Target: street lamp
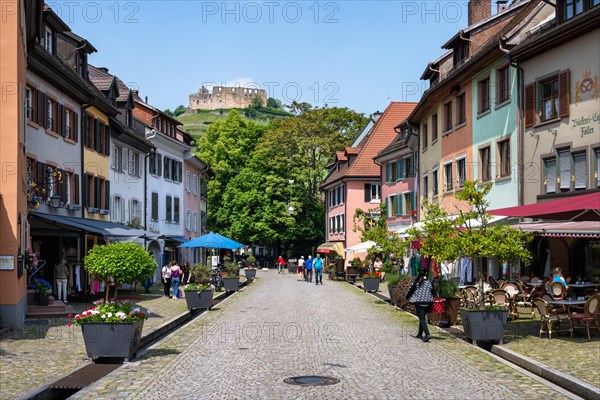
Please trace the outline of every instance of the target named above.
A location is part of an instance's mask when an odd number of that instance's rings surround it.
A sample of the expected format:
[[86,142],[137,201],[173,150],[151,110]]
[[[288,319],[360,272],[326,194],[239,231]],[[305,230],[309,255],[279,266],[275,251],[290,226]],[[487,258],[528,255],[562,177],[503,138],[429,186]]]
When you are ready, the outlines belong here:
[[49,198],[50,206],[53,208],[57,208],[61,207],[62,200],[60,195],[53,195]]
[[290,215],[292,215],[294,212],[294,208],[292,204],[291,205],[292,197],[292,185],[294,182],[294,180],[289,180],[288,182],[290,186],[290,201],[289,206],[287,210]]

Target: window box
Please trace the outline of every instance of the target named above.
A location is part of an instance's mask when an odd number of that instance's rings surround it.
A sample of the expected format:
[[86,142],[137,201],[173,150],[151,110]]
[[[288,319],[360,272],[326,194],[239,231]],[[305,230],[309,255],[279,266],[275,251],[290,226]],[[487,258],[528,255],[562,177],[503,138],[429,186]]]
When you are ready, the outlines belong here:
[[102,215],[106,215],[110,214],[110,210],[106,209],[99,209],[99,214]]
[[93,214],[97,213],[99,212],[99,208],[93,207],[87,207],[87,212]]
[[79,211],[81,208],[81,206],[77,204],[68,204],[67,206],[67,210],[72,211]]

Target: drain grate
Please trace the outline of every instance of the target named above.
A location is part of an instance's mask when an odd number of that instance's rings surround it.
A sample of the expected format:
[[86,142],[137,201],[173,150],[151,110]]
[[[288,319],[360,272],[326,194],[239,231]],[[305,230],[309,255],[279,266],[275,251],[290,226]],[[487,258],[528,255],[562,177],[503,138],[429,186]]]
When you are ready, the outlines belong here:
[[294,385],[307,386],[319,386],[332,385],[336,384],[340,382],[340,380],[336,378],[323,376],[301,376],[297,377],[285,378],[283,382]]

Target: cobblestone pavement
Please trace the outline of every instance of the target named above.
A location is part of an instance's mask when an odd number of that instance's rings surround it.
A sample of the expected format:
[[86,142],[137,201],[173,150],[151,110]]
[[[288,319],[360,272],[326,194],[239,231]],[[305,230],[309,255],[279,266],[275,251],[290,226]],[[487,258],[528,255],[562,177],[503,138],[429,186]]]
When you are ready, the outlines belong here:
[[[259,278],[250,286],[155,345],[137,360],[123,366],[95,384],[76,394],[74,398],[130,398],[153,399],[179,398],[228,399],[337,399],[341,398],[416,399],[520,399],[565,398],[561,394],[465,343],[436,331],[428,344],[409,336],[417,331],[416,319],[342,282],[327,281],[321,286],[296,281],[295,275],[282,275],[259,271]],[[330,386],[296,386],[283,383],[284,378],[302,375],[322,375],[337,378],[341,382]]]

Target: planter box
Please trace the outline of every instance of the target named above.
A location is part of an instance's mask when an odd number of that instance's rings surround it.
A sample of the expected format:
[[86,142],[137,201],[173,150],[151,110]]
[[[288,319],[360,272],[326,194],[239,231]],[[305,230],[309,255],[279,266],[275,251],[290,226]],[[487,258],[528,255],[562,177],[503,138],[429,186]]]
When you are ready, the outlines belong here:
[[49,305],[49,301],[50,295],[46,294],[37,294],[38,298],[38,305],[43,306],[47,306]]
[[433,322],[446,322],[452,325],[456,322],[460,305],[460,299],[454,298],[446,298],[444,304],[444,311],[442,314],[438,314],[428,313],[428,319]]
[[256,276],[257,270],[255,269],[244,269],[245,277],[249,280],[254,280]]
[[131,323],[85,323],[81,326],[87,354],[89,358],[110,357],[114,357],[130,359],[135,355],[139,344],[143,328],[144,320]]
[[195,309],[205,309],[209,310],[211,308],[212,304],[214,289],[209,289],[200,291],[190,290],[185,290],[185,297],[188,309],[190,310]]
[[288,264],[288,273],[293,274],[291,273],[295,273],[297,272],[297,268],[296,265],[294,265]]
[[348,266],[346,270],[345,277],[347,281],[351,279],[354,283],[356,280],[356,278],[359,274],[358,267],[350,266]]
[[379,288],[380,282],[380,278],[364,278],[363,281],[363,288],[365,291],[372,292],[377,292]]
[[388,285],[388,290],[391,304],[395,306],[397,306],[397,302],[396,295],[395,287],[391,286]]
[[460,309],[460,313],[466,338],[470,338],[475,346],[478,341],[498,341],[501,345],[503,342],[504,334],[508,316],[508,310],[482,310]]
[[237,278],[223,278],[223,285],[226,291],[237,291],[239,287],[239,277],[235,277]]

